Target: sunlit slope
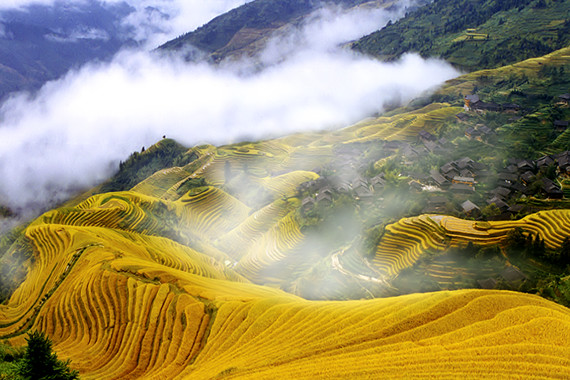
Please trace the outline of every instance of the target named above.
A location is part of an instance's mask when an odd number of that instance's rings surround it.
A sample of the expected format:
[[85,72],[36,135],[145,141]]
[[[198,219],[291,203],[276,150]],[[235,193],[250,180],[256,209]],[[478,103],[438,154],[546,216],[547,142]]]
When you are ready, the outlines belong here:
[[413,140],[417,138],[418,134],[422,130],[435,133],[443,122],[453,119],[462,109],[458,107],[452,107],[448,104],[444,103],[433,103],[416,111],[390,116],[384,116],[368,119],[346,129],[346,133],[353,132],[355,137],[352,141],[391,140]]
[[57,225],[36,225],[26,231],[37,251],[27,279],[6,305],[0,306],[3,324],[0,333],[3,338],[12,337],[14,343],[24,341],[22,333],[28,329],[39,329],[48,333],[61,357],[69,358],[85,379],[172,378],[213,378],[220,375],[235,378],[293,378],[390,376],[399,378],[457,376],[470,378],[511,376],[563,378],[570,372],[570,310],[536,296],[508,292],[475,290],[413,295],[368,301],[310,302],[276,290],[242,282],[228,281],[232,272],[217,265],[215,261],[161,237],[151,237],[114,229]]
[[550,210],[532,214],[520,220],[512,221],[480,222],[439,215],[422,215],[417,217],[405,218],[386,227],[386,231],[376,249],[376,254],[373,261],[377,268],[388,276],[396,275],[400,270],[413,265],[426,249],[443,250],[449,247],[464,246],[470,242],[479,245],[490,245],[501,244],[507,237],[508,232],[517,227],[521,228],[525,233],[540,237],[548,248],[559,248],[562,244],[564,238],[570,235],[570,210]]

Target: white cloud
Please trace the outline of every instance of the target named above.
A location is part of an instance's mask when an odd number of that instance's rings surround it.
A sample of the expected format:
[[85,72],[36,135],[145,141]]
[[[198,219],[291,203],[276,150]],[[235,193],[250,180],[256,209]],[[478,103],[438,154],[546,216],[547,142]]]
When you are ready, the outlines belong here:
[[[348,125],[374,112],[380,111],[384,103],[396,98],[405,101],[458,74],[453,68],[443,62],[410,55],[395,63],[385,63],[359,56],[335,47],[344,35],[353,36],[352,31],[361,27],[330,27],[327,20],[338,25],[338,13],[333,17],[320,17],[318,22],[296,33],[295,37],[285,37],[271,43],[272,53],[264,54],[275,63],[263,71],[245,76],[233,67],[214,67],[203,63],[189,64],[179,60],[130,51],[121,53],[110,64],[88,65],[58,81],[47,84],[32,98],[24,94],[11,98],[1,109],[2,119],[0,126],[0,178],[9,180],[0,182],[0,197],[14,206],[25,206],[37,201],[43,205],[59,197],[65,197],[73,188],[91,186],[107,177],[120,160],[124,160],[131,152],[154,143],[165,134],[189,146],[204,142],[219,144],[232,142],[244,137],[257,139],[299,131],[314,130]],[[281,48],[291,48],[289,41],[304,41],[277,62],[274,53]],[[316,29],[320,31],[319,38],[310,37]]]

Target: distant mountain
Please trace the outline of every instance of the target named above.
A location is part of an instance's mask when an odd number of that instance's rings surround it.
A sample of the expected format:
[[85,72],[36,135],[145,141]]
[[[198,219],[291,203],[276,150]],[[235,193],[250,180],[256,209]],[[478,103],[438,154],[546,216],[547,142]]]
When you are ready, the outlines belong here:
[[85,2],[73,6],[62,3],[56,3],[52,6],[36,5],[23,9],[0,12],[0,100],[13,91],[37,89],[47,81],[55,79],[66,73],[69,69],[93,60],[104,60],[113,56],[121,47],[135,43],[128,38],[129,29],[121,24],[121,20],[134,10],[124,3],[112,4],[105,4],[97,2]]
[[430,4],[410,13],[403,18],[356,42],[352,46],[354,50],[386,60],[396,59],[406,52],[418,52],[425,57],[440,57],[451,63],[470,71],[485,68],[493,68],[530,58],[544,55],[567,46],[570,42],[570,6],[567,0],[509,0],[505,1],[483,0],[436,0]]
[[186,49],[196,48],[210,56],[213,61],[220,61],[229,57],[237,57],[245,55],[252,55],[263,47],[267,38],[280,29],[290,25],[299,25],[313,12],[327,5],[336,5],[346,8],[359,6],[377,8],[382,8],[398,7],[398,2],[386,0],[331,0],[320,2],[309,0],[256,0],[241,6],[215,18],[204,26],[164,44],[159,49],[165,51],[180,51]]

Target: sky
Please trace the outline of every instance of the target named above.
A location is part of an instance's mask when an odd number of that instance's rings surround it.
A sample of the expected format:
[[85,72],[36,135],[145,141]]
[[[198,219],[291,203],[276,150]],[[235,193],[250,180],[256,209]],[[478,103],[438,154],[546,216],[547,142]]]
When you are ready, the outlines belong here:
[[[89,64],[70,72],[62,79],[48,83],[35,94],[23,93],[14,95],[0,107],[0,196],[0,203],[19,209],[37,210],[63,200],[80,189],[93,186],[109,177],[132,152],[153,144],[165,135],[189,146],[205,143],[221,144],[279,136],[294,132],[336,128],[347,126],[383,109],[383,105],[396,100],[405,102],[460,74],[447,64],[437,60],[425,60],[416,55],[407,55],[397,62],[383,63],[340,48],[338,44],[370,33],[398,15],[382,12],[341,13],[338,9],[330,8],[314,15],[311,23],[273,39],[259,57],[268,67],[260,72],[244,75],[241,69],[252,63],[245,61],[216,66],[203,62],[188,63],[174,57],[161,57],[145,49],[121,51],[111,62]],[[142,17],[129,20],[150,41],[156,41],[192,30],[218,14],[245,1],[183,0],[144,0],[136,3],[168,10],[170,22],[163,17],[154,20]],[[22,0],[11,3],[18,6],[30,2]]]

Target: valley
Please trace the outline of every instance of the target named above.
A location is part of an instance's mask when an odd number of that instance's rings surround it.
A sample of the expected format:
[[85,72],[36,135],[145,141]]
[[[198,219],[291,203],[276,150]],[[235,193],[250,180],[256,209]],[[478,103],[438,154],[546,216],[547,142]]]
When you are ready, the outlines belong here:
[[[408,9],[404,17],[345,47],[391,61],[409,50],[446,59],[468,72],[406,103],[394,103],[381,113],[339,128],[215,146],[209,143],[188,147],[167,137],[124,158],[113,177],[0,236],[0,340],[5,347],[23,346],[30,331],[45,331],[60,356],[85,379],[245,378],[362,378],[382,376],[392,378],[566,378],[570,372],[570,112],[570,51],[565,30],[570,10],[564,1],[476,2],[478,17],[469,22],[459,12],[466,2],[441,0]],[[253,57],[260,45],[281,28],[301,23],[313,11],[312,2],[284,2],[277,8],[272,0],[256,0],[162,46],[159,50],[184,53],[191,43],[217,65],[242,55]],[[548,27],[550,35],[535,51],[513,36],[512,22],[533,30],[526,38],[534,41]],[[348,7],[393,7],[395,2],[339,1]],[[433,30],[424,27],[443,14]],[[536,24],[527,23],[529,16],[538,14]],[[10,217],[9,208],[0,208],[2,216]]]

